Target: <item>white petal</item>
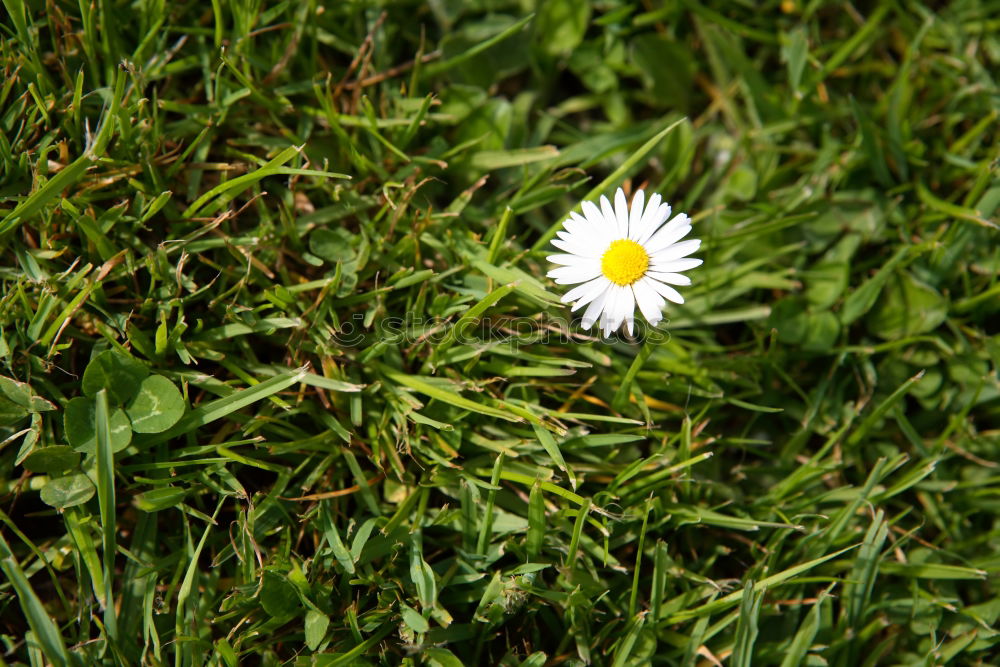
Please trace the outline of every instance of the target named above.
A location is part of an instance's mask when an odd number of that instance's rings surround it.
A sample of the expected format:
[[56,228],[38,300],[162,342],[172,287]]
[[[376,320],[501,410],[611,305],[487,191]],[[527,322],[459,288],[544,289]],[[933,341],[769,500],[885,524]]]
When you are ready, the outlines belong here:
[[578,221],[568,220],[564,222],[564,229],[557,232],[557,235],[567,240],[574,240],[585,239],[591,237],[593,233],[588,222],[584,221],[582,224]]
[[652,279],[648,279],[650,286],[661,295],[670,301],[679,304],[684,304],[684,297],[676,290],[668,285],[664,284]]
[[602,195],[600,199],[601,211],[608,227],[613,230],[613,232],[616,238],[622,238],[622,232],[619,225],[618,219],[612,206],[610,201],[606,196]]
[[554,279],[557,284],[572,284],[584,282],[594,279],[601,274],[601,270],[600,263],[592,260],[590,265],[570,266],[565,266],[559,267],[548,272],[547,276]]
[[615,195],[615,212],[618,224],[618,228],[621,238],[628,238],[628,233],[629,217],[627,201],[624,192],[622,188],[618,188]]
[[621,326],[634,311],[635,303],[634,296],[630,287],[614,285],[609,291],[609,300],[605,307],[602,323],[602,327],[605,336],[609,336]]
[[595,230],[604,230],[609,227],[614,218],[606,221],[604,216],[594,203],[589,201],[582,202],[582,208],[587,221],[593,226]]
[[611,323],[612,319],[608,313],[606,309],[602,316],[600,326],[604,337],[609,337],[614,330],[614,328]]
[[581,256],[577,254],[554,254],[546,257],[547,261],[557,264],[569,266],[585,266],[591,264],[595,261],[595,258]]
[[691,225],[681,225],[673,226],[671,222],[664,226],[647,241],[644,245],[648,253],[652,256],[668,248],[688,234],[692,229]]
[[668,218],[671,212],[670,204],[663,203],[650,212],[651,206],[647,206],[647,213],[649,216],[648,221],[644,215],[643,230],[643,234],[636,240],[640,243],[645,244],[648,239],[659,230],[664,221]]
[[662,308],[664,304],[663,298],[651,287],[647,283],[645,278],[631,285],[633,290],[636,302],[642,315],[652,326],[656,326],[662,318]]
[[692,224],[691,218],[687,214],[682,212],[673,217],[668,224],[680,225],[687,224]]
[[639,230],[644,207],[645,196],[643,190],[639,189],[634,195],[629,212],[629,238],[635,240],[636,235]]
[[558,237],[568,243],[590,247],[596,234],[589,231],[577,233],[562,231],[557,232]]
[[599,251],[595,250],[593,243],[586,243],[576,239],[569,241],[565,239],[552,239],[552,245],[571,254],[580,257],[589,257],[593,259],[601,256]]
[[[591,302],[609,289],[609,282],[602,276],[581,286],[586,288],[582,295],[575,297],[571,312],[574,312]],[[573,289],[580,289],[579,287]]]
[[701,244],[701,239],[689,239],[675,244],[663,250],[656,253],[650,253],[651,265],[662,264],[681,258],[685,257],[697,251]]
[[656,231],[655,217],[660,206],[661,197],[658,193],[654,193],[650,198],[646,205],[639,223],[634,229],[630,226],[630,238],[642,244],[651,234]]
[[661,282],[673,285],[687,286],[691,284],[691,279],[684,275],[677,273],[667,273],[656,271],[647,271],[646,277],[654,279]]
[[577,237],[570,237],[570,240],[562,239],[553,239],[551,243],[557,248],[565,251],[570,254],[585,258],[600,258],[602,253],[600,244],[594,243],[592,240],[586,241]]
[[591,227],[590,223],[582,219],[568,219],[563,222],[563,227],[569,235],[577,236],[578,235],[587,235],[590,233]]
[[601,239],[608,238],[610,243],[612,230],[607,227],[603,222],[602,216],[598,213],[598,220],[596,224],[589,219],[582,216],[572,211],[569,218],[564,223],[565,229],[576,238],[588,240],[592,240],[596,237]]
[[[634,317],[634,312],[636,303],[632,289],[629,286],[619,287],[620,291],[618,305],[618,312],[616,316],[617,322],[616,326],[622,322]],[[631,328],[629,332],[631,335]]]
[[617,310],[619,293],[617,286],[612,286],[607,293],[607,299],[601,321],[601,326],[606,336],[617,327],[617,323],[612,327]]
[[570,303],[578,300],[592,290],[596,286],[603,288],[608,287],[608,280],[602,276],[599,277],[585,283],[572,288],[564,294],[561,298],[562,303]]
[[[685,225],[691,225],[691,220],[685,213],[680,213],[661,226],[651,235],[649,240],[651,241],[654,237],[669,233],[669,231]],[[665,212],[669,215],[669,206]]]
[[679,272],[689,270],[699,266],[703,263],[704,260],[692,258],[684,258],[667,262],[663,262],[650,267],[650,272],[654,271],[659,272]]
[[592,301],[584,313],[582,319],[581,326],[586,329],[590,329],[597,320],[602,314],[611,290],[605,290],[596,298]]

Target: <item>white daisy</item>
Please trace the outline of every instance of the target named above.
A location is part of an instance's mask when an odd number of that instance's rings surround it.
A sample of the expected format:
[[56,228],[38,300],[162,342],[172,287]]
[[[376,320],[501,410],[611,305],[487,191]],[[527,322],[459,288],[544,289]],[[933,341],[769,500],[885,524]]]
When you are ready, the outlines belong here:
[[573,212],[551,244],[567,253],[547,256],[549,261],[561,265],[546,274],[558,284],[568,285],[581,283],[566,293],[561,300],[565,303],[573,302],[572,311],[588,306],[582,317],[582,326],[588,330],[599,319],[603,335],[608,336],[624,322],[630,335],[633,331],[635,305],[653,327],[660,322],[666,300],[682,305],[684,298],[671,285],[690,286],[691,280],[680,273],[701,265],[703,260],[689,258],[700,246],[701,241],[696,239],[681,241],[691,230],[690,218],[681,212],[667,222],[672,208],[661,201],[660,194],[653,194],[646,204],[643,189],[636,193],[629,208],[623,189],[616,191],[614,208],[606,196],[600,197],[600,208],[590,200],[582,202],[583,216]]

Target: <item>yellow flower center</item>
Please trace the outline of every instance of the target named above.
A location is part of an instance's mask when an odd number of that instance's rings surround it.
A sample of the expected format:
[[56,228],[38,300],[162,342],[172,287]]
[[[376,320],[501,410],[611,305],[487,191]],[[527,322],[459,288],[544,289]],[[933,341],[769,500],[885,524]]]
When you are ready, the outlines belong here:
[[612,282],[621,286],[631,285],[640,279],[645,273],[649,265],[649,256],[644,247],[635,241],[624,239],[613,241],[602,256],[601,265],[603,275]]

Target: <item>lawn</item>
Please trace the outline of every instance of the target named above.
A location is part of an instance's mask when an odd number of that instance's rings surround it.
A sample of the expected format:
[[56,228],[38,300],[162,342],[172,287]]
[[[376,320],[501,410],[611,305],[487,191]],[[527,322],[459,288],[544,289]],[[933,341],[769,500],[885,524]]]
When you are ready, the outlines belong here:
[[[744,666],[990,665],[1000,657],[1000,92],[1000,4],[996,0],[845,2],[817,0],[435,0],[424,2],[3,0],[0,33],[0,665],[119,665]],[[570,289],[548,277],[554,240],[570,214],[617,191],[655,193],[690,217],[701,263],[654,328],[636,312],[637,331],[588,329],[560,298]]]

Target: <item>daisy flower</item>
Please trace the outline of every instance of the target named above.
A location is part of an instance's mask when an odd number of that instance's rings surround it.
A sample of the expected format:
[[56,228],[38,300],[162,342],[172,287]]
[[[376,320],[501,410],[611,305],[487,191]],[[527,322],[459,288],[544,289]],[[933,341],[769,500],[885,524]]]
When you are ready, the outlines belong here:
[[636,193],[629,208],[623,189],[616,191],[614,207],[605,195],[600,198],[600,209],[593,201],[582,202],[583,216],[573,212],[551,244],[566,253],[550,255],[546,259],[560,266],[546,274],[558,284],[577,285],[562,297],[562,303],[573,303],[572,312],[587,306],[582,318],[582,327],[589,330],[598,319],[604,336],[608,336],[624,322],[631,336],[634,326],[635,305],[652,327],[660,322],[666,301],[682,304],[685,300],[672,285],[687,286],[692,280],[680,273],[703,264],[701,260],[687,257],[699,249],[701,241],[696,239],[681,241],[691,230],[690,218],[681,212],[668,221],[672,208],[654,193],[646,203],[643,189]]

